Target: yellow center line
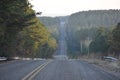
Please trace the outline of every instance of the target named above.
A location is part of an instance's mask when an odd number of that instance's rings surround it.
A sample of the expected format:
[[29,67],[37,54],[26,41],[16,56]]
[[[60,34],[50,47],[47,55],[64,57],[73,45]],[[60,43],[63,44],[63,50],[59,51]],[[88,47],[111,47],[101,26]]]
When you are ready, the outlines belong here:
[[39,66],[27,75],[21,80],[31,80],[44,68],[51,62],[53,61],[51,60],[49,61],[48,61]]

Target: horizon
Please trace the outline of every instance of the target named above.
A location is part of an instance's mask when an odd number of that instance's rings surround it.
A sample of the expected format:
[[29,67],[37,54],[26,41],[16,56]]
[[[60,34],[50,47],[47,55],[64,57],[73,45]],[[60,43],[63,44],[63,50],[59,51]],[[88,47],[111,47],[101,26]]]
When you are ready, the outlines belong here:
[[42,15],[40,16],[48,16],[52,17],[61,16],[65,16],[70,15],[74,13],[82,11],[95,10],[103,10],[116,9],[120,9],[120,4],[119,6],[120,1],[118,0],[83,0],[85,1],[81,0],[29,0],[30,2],[33,6],[33,10],[35,10],[37,12],[42,12]]
[[120,10],[120,9],[100,9],[96,10],[86,10],[75,12],[72,13],[68,15],[58,16],[47,16],[45,15],[41,16],[41,15],[37,17],[53,17],[51,18],[58,17],[63,17],[72,15],[78,13],[82,12],[95,11],[103,11],[116,10]]

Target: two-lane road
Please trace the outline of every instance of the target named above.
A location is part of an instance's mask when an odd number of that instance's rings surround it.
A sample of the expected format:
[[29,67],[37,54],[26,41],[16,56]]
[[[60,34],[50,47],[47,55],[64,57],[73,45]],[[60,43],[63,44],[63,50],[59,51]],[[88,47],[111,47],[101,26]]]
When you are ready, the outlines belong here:
[[45,60],[39,60],[41,61],[37,60],[17,60],[19,61],[14,61],[1,64],[0,65],[0,80],[22,80],[23,76],[24,77],[39,66],[45,62],[47,61]]
[[112,75],[92,65],[82,61],[78,60],[53,60],[55,61],[51,62],[51,64],[50,64],[35,77],[34,80],[120,80],[120,79],[119,79]]
[[[80,60],[53,60],[43,68],[34,76],[32,80],[120,80],[120,79],[119,79],[113,75],[110,74],[92,65],[87,63]],[[50,60],[41,60],[33,61],[35,60],[31,60],[29,61],[18,61],[12,62],[5,64],[0,64],[0,80],[21,80],[28,74],[34,70],[39,66],[48,61]]]

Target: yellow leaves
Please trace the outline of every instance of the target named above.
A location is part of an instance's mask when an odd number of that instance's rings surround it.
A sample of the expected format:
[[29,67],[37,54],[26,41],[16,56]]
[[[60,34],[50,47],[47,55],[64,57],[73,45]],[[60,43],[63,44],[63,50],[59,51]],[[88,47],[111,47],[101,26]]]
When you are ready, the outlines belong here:
[[49,51],[51,51],[52,54],[55,49],[56,49],[57,45],[56,40],[53,38],[51,38],[51,35],[47,29],[44,25],[40,23],[39,19],[35,17],[29,19],[27,23],[30,23],[35,22],[33,24],[29,25],[23,29],[24,30],[20,33],[23,35],[21,35],[24,42],[24,44],[22,45],[26,51],[28,50],[30,55],[31,53],[33,57],[33,55],[35,55],[41,46],[45,46],[44,47],[44,50],[40,50],[41,51],[45,52],[43,51],[46,50],[45,51],[47,54],[46,49],[47,47],[48,53],[51,53]]
[[31,40],[26,39],[26,40],[31,41],[32,39],[33,45],[34,50],[37,50],[40,45],[45,45],[43,44],[47,43],[48,40],[50,36],[50,34],[44,26],[44,25],[41,24],[37,18],[33,18],[33,19],[29,21],[34,22],[35,20],[35,24],[29,26],[25,28],[24,28],[23,32],[22,32],[25,38],[29,37],[28,38]]
[[36,51],[38,49],[39,45],[38,41],[37,43],[36,41],[34,44],[34,50]]
[[48,42],[48,44],[51,48],[56,49],[57,47],[57,43],[55,39],[54,38],[50,38]]

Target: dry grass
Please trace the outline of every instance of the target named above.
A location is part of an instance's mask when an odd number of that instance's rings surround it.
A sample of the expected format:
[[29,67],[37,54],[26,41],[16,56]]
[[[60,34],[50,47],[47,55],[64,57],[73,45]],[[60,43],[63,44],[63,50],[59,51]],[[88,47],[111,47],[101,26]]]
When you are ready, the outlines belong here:
[[112,62],[108,61],[102,60],[98,58],[97,59],[95,58],[81,57],[83,58],[79,58],[81,59],[88,62],[88,63],[96,65],[99,67],[100,67],[109,72],[113,73],[117,76],[120,77],[120,60]]

